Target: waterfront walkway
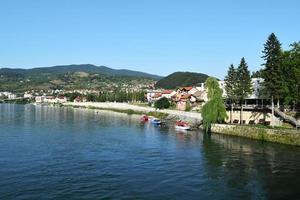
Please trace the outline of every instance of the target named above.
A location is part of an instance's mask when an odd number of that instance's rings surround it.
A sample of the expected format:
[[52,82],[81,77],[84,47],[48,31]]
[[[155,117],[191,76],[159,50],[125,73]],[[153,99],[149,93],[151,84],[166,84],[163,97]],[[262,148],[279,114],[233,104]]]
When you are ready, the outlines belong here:
[[169,115],[180,118],[181,119],[189,119],[198,121],[202,121],[202,118],[200,113],[196,112],[189,112],[174,110],[165,109],[159,110],[154,109],[156,108],[150,107],[146,107],[134,105],[126,103],[122,103],[104,102],[68,102],[62,104],[67,106],[82,107],[91,107],[95,108],[104,109],[128,110],[132,110],[146,113],[149,112],[153,112],[155,111],[168,114]]

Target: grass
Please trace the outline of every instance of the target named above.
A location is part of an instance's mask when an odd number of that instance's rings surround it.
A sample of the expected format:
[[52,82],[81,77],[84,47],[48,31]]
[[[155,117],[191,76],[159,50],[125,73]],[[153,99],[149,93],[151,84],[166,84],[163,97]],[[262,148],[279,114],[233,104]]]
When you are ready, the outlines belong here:
[[147,114],[145,115],[153,116],[157,118],[164,119],[168,116],[168,114],[155,111],[147,112],[138,111],[130,109],[123,109],[107,108],[100,108],[92,106],[85,107],[83,106],[74,106],[70,105],[67,107],[80,108],[84,108],[100,110],[104,110],[116,112],[120,113],[124,113],[130,115],[136,114],[137,115],[142,115]]

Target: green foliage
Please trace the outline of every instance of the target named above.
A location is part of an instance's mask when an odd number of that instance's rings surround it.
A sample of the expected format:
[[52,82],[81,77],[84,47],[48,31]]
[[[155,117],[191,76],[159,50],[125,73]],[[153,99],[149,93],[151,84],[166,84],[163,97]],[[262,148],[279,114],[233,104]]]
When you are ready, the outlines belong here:
[[145,87],[149,85],[154,84],[158,77],[143,73],[124,70],[115,70],[108,68],[89,65],[73,65],[69,66],[63,66],[28,69],[29,70],[21,69],[10,69],[4,68],[0,69],[0,91],[7,91],[22,92],[30,90],[39,90],[62,89],[70,90],[77,89],[107,90],[111,91],[121,87],[132,88],[136,87],[136,85],[145,85]]
[[192,107],[191,106],[190,102],[188,101],[187,100],[186,105],[185,111],[190,111]]
[[237,69],[237,77],[236,84],[235,93],[237,97],[241,102],[252,93],[253,90],[252,87],[250,73],[248,69],[248,66],[245,60],[245,58],[242,58],[239,65]]
[[269,97],[273,96],[276,100],[280,98],[280,94],[282,83],[281,74],[282,56],[281,45],[274,33],[271,33],[267,41],[264,46],[263,54],[264,54],[262,57],[265,61],[266,62],[262,65],[266,68],[263,69],[262,76],[264,79],[264,86],[267,92]]
[[160,80],[156,83],[155,87],[159,88],[170,89],[175,89],[176,87],[191,86],[196,85],[202,82],[206,82],[205,81],[208,77],[208,75],[200,73],[182,72],[175,72]]
[[282,96],[285,104],[286,105],[292,104],[294,105],[300,102],[300,42],[296,43],[294,43],[290,45],[291,49],[287,51],[283,52],[283,63],[281,67],[282,84],[281,88],[281,98]]
[[234,67],[234,65],[230,65],[229,69],[225,78],[225,88],[228,99],[233,100],[235,100],[237,98],[236,94],[237,78],[237,71]]
[[262,70],[258,70],[254,72],[252,72],[251,77],[252,78],[261,78],[262,76]]
[[83,96],[79,93],[77,92],[73,92],[75,93],[68,93],[64,95],[69,99],[69,101],[73,102],[75,98]]
[[154,103],[154,107],[158,109],[165,109],[170,107],[170,103],[168,99],[165,97],[163,97],[161,98]]
[[219,87],[219,85],[216,79],[212,77],[209,77],[206,81],[205,83],[208,94],[208,100],[202,108],[202,111],[203,125],[206,132],[210,132],[212,122],[213,123],[220,122],[224,121],[225,118],[227,118],[226,110],[222,97],[222,91]]

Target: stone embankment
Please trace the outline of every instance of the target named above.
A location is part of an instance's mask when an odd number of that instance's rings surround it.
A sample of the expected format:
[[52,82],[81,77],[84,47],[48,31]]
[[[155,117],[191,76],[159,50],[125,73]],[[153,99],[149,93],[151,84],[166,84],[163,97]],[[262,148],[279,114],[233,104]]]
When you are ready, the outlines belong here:
[[163,113],[168,115],[166,119],[169,120],[182,120],[187,121],[193,125],[194,127],[199,126],[202,120],[201,114],[197,112],[189,112],[174,110],[165,109],[159,110],[154,109],[156,108],[150,107],[146,107],[134,105],[126,103],[103,102],[102,102],[66,102],[68,103],[63,103],[63,105],[68,106],[78,107],[93,108],[99,109],[114,110],[120,110],[120,111],[124,110],[124,111],[128,110],[132,110],[136,112],[142,112],[146,114],[150,112],[156,112]]
[[218,124],[214,124],[212,127],[211,131],[215,133],[230,135],[243,137],[264,141],[274,142],[279,143],[300,146],[300,132],[294,129],[271,129],[263,128],[248,126],[234,125]]

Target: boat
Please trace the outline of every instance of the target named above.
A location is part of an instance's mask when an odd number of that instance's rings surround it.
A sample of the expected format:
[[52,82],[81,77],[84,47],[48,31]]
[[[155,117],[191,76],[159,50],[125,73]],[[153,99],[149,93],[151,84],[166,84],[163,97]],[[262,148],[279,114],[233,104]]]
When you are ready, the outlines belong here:
[[156,125],[160,125],[161,124],[161,120],[157,118],[153,118],[151,121],[151,123],[155,124]]
[[175,129],[184,130],[190,130],[190,127],[187,122],[184,122],[180,120],[181,121],[177,121],[175,124]]
[[140,122],[146,122],[150,119],[149,118],[147,115],[143,115],[140,120],[142,121]]

